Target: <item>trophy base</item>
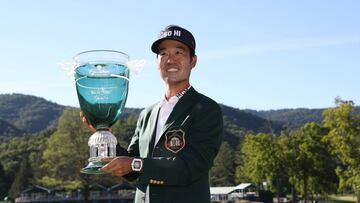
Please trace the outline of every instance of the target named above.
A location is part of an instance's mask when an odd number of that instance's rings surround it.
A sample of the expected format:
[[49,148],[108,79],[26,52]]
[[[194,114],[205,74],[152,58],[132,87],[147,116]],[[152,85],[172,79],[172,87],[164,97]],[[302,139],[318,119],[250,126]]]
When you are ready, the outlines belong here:
[[93,160],[95,161],[90,161],[88,165],[84,168],[80,170],[82,171],[79,172],[86,174],[109,174],[106,172],[99,169],[105,165],[105,163],[102,163],[104,162]]

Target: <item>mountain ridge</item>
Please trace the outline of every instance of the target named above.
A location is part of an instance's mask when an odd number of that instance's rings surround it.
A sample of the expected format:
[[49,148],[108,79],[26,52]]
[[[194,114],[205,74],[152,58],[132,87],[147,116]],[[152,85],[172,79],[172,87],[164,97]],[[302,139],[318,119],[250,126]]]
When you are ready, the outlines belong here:
[[[321,122],[323,109],[313,109],[299,108],[295,109],[263,110],[259,111],[248,109],[240,109],[222,104],[220,105],[223,112],[224,126],[224,138],[231,143],[237,144],[244,134],[249,131],[256,133],[260,132],[273,133],[278,133],[286,128],[297,128],[307,122]],[[39,132],[56,123],[58,118],[62,115],[63,110],[70,107],[52,102],[40,97],[16,93],[10,94],[0,94],[0,135],[4,136],[23,136]],[[138,115],[143,108],[126,108],[120,119],[125,119],[132,115]]]
[[[55,123],[58,118],[66,107],[46,100],[40,97],[15,93],[10,94],[0,94],[0,118],[4,121],[2,124],[6,125],[6,123],[10,124],[18,129],[21,135],[32,134],[40,131],[46,128]],[[4,132],[0,131],[0,135],[4,135]],[[8,125],[7,127],[12,127]]]

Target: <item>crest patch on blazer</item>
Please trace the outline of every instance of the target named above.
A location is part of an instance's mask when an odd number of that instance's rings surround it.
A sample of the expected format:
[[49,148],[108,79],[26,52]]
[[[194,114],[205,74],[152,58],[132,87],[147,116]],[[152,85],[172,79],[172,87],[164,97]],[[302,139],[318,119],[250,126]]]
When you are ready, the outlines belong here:
[[165,148],[170,151],[174,153],[177,153],[185,147],[185,133],[183,130],[180,129],[176,130],[168,131],[165,135]]

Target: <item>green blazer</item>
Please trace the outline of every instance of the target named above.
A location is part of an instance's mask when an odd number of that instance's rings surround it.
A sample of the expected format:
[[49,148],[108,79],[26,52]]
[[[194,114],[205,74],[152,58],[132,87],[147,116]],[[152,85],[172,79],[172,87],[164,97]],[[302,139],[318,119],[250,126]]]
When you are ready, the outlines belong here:
[[221,109],[217,103],[211,99],[195,91],[195,88],[190,88],[180,99],[174,108],[165,124],[163,132],[158,143],[154,146],[156,134],[157,119],[160,105],[160,102],[142,111],[139,117],[136,129],[128,148],[128,153],[132,156],[144,158],[143,168],[143,172],[136,174],[135,173],[127,175],[126,178],[137,178],[137,189],[135,199],[136,203],[144,202],[146,189],[149,184],[149,191],[150,203],[206,203],[210,202],[210,196],[208,174],[214,159],[217,154],[222,141],[223,127],[223,122]]

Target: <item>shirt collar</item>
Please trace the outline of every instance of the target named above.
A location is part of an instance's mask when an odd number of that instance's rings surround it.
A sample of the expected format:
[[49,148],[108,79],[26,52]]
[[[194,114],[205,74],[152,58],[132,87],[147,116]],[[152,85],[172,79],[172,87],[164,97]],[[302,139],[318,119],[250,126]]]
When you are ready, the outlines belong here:
[[167,100],[164,94],[163,98],[160,103],[160,106],[162,106],[166,103],[175,104],[179,101],[180,98],[184,96],[184,94],[192,87],[190,84],[189,86],[180,92],[176,94],[177,95],[171,97]]
[[182,91],[176,94],[176,97],[180,98],[179,99],[193,86],[190,85]]

